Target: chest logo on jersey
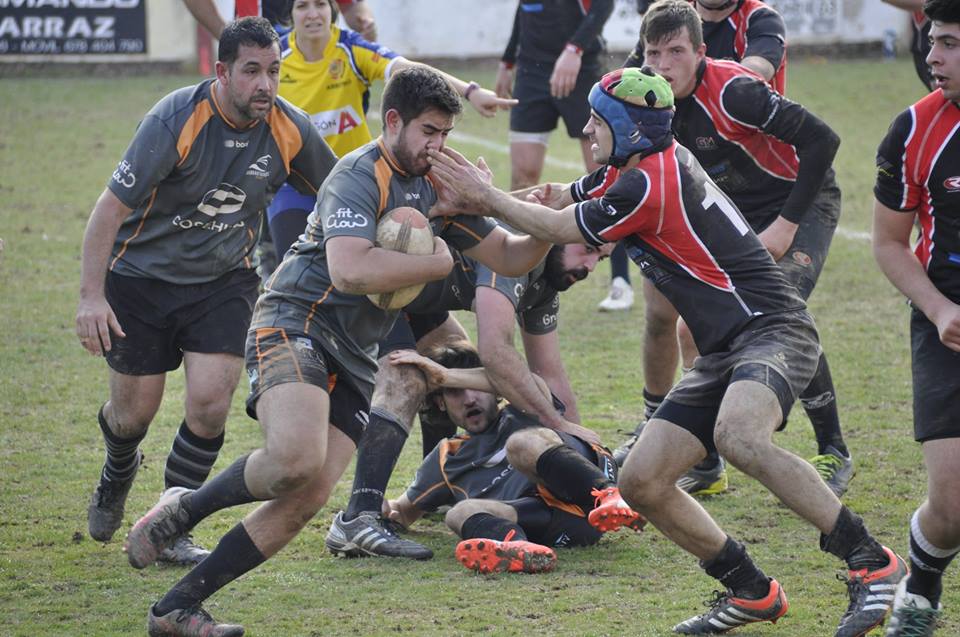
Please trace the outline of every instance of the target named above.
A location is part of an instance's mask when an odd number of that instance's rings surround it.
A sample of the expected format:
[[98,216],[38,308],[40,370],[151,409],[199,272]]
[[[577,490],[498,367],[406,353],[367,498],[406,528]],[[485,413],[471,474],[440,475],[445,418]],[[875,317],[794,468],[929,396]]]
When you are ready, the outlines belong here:
[[249,165],[246,175],[249,176],[253,176],[259,179],[264,179],[270,176],[269,169],[269,165],[272,155],[268,154],[258,158],[256,161]]
[[406,200],[419,200],[422,198],[421,197],[420,193],[405,193],[404,196]]
[[345,69],[345,64],[343,60],[338,59],[330,62],[329,68],[329,74],[331,79],[335,80],[339,80],[343,76]]
[[241,149],[245,148],[249,145],[249,141],[228,139],[224,141],[224,148]]
[[347,207],[337,209],[336,213],[329,215],[325,221],[324,226],[326,230],[337,229],[362,228],[367,226],[370,223],[367,217],[356,213]]
[[353,107],[349,105],[343,108],[316,113],[310,117],[314,125],[323,136],[339,135],[349,131],[361,125],[363,121],[362,117]]
[[698,136],[695,140],[696,147],[700,150],[714,150],[718,148],[718,144],[714,138],[710,136]]
[[281,77],[279,81],[281,83],[290,84],[297,83],[297,80],[292,77],[289,73],[284,73]]
[[204,196],[201,202],[197,207],[198,211],[208,216],[212,217],[225,214],[231,214],[240,211],[246,198],[246,193],[240,188],[228,183],[220,183],[218,187],[207,192]]
[[960,176],[953,176],[945,179],[943,183],[943,187],[949,192],[960,192]]

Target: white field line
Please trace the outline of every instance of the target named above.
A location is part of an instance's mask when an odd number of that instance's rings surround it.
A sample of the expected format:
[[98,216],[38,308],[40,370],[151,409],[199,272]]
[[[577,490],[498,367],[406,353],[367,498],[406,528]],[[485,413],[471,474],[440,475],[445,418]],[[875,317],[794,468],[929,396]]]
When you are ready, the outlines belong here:
[[[468,144],[492,151],[502,155],[509,155],[509,147],[506,145],[457,131],[453,131],[450,136],[454,141]],[[837,227],[836,234],[846,239],[856,241],[871,241],[871,233],[847,229],[842,227]],[[547,155],[545,163],[553,167],[582,172],[583,168],[582,164],[554,158]],[[379,120],[379,113],[372,111],[367,115],[369,119]]]

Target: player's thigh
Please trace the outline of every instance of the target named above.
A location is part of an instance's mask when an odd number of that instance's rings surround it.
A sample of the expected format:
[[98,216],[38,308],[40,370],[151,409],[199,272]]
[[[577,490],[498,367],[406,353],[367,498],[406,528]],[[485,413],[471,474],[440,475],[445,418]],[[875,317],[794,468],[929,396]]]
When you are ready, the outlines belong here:
[[645,305],[645,328],[647,333],[651,335],[665,334],[671,337],[675,335],[677,321],[679,314],[672,304],[656,287],[649,279],[643,278],[643,290]]
[[186,386],[186,408],[188,416],[194,412],[210,418],[225,417],[229,410],[232,397],[240,378],[244,365],[244,358],[233,354],[184,352],[184,362]]
[[914,309],[911,316],[911,358],[913,390],[914,435],[916,440],[922,442],[935,439],[960,436],[960,353],[947,348],[940,340],[937,328],[921,311]]
[[841,209],[841,194],[839,188],[832,182],[822,189],[801,221],[793,242],[778,263],[790,283],[796,287],[804,299],[808,299],[817,283],[827,258],[832,239],[837,227]]

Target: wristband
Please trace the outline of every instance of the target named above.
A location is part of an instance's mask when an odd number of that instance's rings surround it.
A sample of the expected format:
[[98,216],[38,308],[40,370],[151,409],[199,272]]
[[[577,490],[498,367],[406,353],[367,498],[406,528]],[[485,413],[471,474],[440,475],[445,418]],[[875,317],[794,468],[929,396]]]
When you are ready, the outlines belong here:
[[500,63],[501,67],[507,70],[511,70],[513,69],[515,65],[513,62],[501,61]]
[[475,90],[481,87],[476,81],[470,81],[463,95],[463,100],[469,101],[470,96],[474,90]]
[[579,56],[582,56],[583,50],[582,48],[571,42],[568,42],[565,46],[563,50],[571,52]]

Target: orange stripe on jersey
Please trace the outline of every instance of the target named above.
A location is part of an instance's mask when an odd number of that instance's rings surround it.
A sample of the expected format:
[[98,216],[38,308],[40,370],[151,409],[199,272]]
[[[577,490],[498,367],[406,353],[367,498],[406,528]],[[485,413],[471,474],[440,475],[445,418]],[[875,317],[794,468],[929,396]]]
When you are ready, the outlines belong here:
[[479,242],[485,238],[479,235],[469,228],[458,222],[449,220],[445,223],[445,227],[450,226],[454,226],[460,229],[468,234]]
[[[176,165],[179,166],[184,163],[192,147],[192,145],[214,113],[209,101],[204,100],[197,105],[181,130],[177,143],[177,148],[180,159]],[[214,94],[211,86],[211,96]]]
[[304,323],[304,332],[309,334],[309,324],[312,319],[312,317],[315,313],[317,307],[324,302],[334,288],[332,282],[328,287],[323,296],[313,303]]
[[385,145],[381,136],[377,141],[377,144],[381,155],[389,164],[392,170],[403,176],[409,176],[400,166]]
[[275,106],[271,111],[268,120],[272,134],[280,152],[287,174],[290,174],[290,164],[293,158],[299,153],[303,146],[303,140],[297,127],[293,122],[280,108]]
[[464,489],[453,484],[447,475],[445,469],[445,465],[448,455],[452,454],[456,454],[462,444],[465,442],[466,438],[456,438],[441,441],[438,454],[439,468],[445,482],[450,490],[456,495],[457,490],[463,494],[463,498],[469,498],[469,494]]
[[117,255],[111,262],[109,269],[112,271],[118,261],[123,255],[127,248],[129,243],[139,235],[151,210],[153,204],[156,198],[157,192],[157,188],[154,188],[151,194],[150,200],[144,210],[144,212],[139,224],[133,234],[123,242],[120,250]]
[[380,199],[377,216],[378,220],[385,210],[389,196],[390,190],[390,183],[393,172],[387,159],[382,155],[374,164],[375,176],[380,195]]

